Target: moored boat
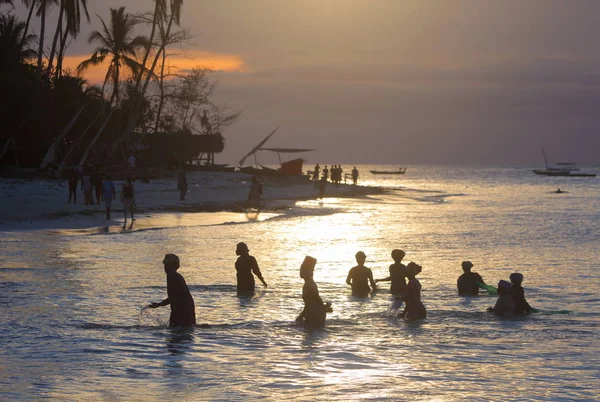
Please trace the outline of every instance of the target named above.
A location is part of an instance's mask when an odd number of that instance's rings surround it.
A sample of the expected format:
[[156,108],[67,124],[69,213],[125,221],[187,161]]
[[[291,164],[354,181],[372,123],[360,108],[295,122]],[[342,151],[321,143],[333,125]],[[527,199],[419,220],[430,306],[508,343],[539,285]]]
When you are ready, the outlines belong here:
[[370,170],[371,173],[377,175],[384,175],[401,174],[405,174],[406,170],[406,168],[400,168],[396,171],[384,171],[374,170]]

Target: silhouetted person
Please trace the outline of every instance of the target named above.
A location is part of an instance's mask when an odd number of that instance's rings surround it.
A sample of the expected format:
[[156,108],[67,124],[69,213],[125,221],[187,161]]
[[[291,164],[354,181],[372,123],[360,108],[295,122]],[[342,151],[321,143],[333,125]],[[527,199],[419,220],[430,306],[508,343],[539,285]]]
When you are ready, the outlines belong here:
[[[96,199],[97,200],[97,204],[100,204],[101,199],[102,195],[102,190],[103,176],[101,171],[95,170],[92,174],[91,179],[92,185],[95,191]],[[92,204],[93,202],[93,196],[92,198]]]
[[297,318],[296,322],[303,324],[310,328],[321,328],[325,326],[326,313],[332,312],[331,303],[323,303],[323,302],[319,294],[318,288],[313,278],[314,271],[317,260],[310,256],[306,256],[300,268],[300,277],[305,281],[302,292],[302,298],[305,305],[303,310]]
[[513,300],[515,304],[515,313],[518,314],[532,313],[534,310],[528,303],[525,298],[524,294],[524,290],[521,285],[523,280],[523,275],[519,273],[513,273],[509,276],[511,283],[511,293]]
[[313,175],[313,181],[315,181],[319,180],[320,170],[320,165],[317,163],[314,168]]
[[499,296],[494,307],[488,308],[488,311],[493,313],[499,316],[510,316],[514,314],[515,310],[515,303],[512,296],[511,288],[511,284],[504,280],[500,280],[498,284],[498,294]]
[[326,181],[328,180],[329,176],[329,170],[326,165],[323,170],[322,174],[322,178]]
[[472,295],[475,296],[479,294],[479,288],[478,283],[485,284],[485,283],[481,276],[477,273],[471,272],[471,268],[475,265],[469,261],[462,261],[462,268],[464,272],[457,280],[457,286],[459,295],[468,296]]
[[406,256],[404,250],[394,249],[391,254],[394,264],[389,265],[389,271],[390,275],[386,278],[380,279],[375,280],[375,283],[380,282],[387,281],[391,281],[390,293],[396,296],[401,296],[405,292],[406,288],[407,267],[402,263],[402,259]]
[[352,287],[352,296],[364,297],[368,296],[371,291],[369,285],[369,281],[373,290],[376,290],[376,286],[371,269],[364,266],[366,260],[366,256],[364,252],[360,251],[356,253],[355,258],[358,265],[350,269],[346,281],[346,283]]
[[400,317],[411,320],[423,319],[427,317],[426,309],[421,300],[421,284],[415,277],[421,272],[422,267],[414,262],[410,262],[407,267],[407,276],[409,280],[404,294],[402,298],[405,303],[405,308]]
[[241,242],[236,245],[236,253],[239,257],[236,261],[235,266],[237,273],[237,291],[242,294],[255,292],[255,283],[254,276],[255,274],[266,288],[267,284],[263,278],[261,271],[255,258],[249,254],[248,246],[245,243]]
[[258,208],[260,207],[260,201],[263,191],[262,184],[258,180],[256,176],[252,176],[250,189],[248,194],[247,201],[247,207]]
[[204,127],[207,133],[210,133],[210,126],[209,121],[206,110],[203,110],[203,114],[201,118],[201,127]]
[[131,226],[135,220],[134,215],[134,209],[136,201],[135,198],[135,189],[133,184],[131,178],[127,178],[127,182],[122,185],[121,194],[121,201],[123,205],[124,221],[123,227],[125,227],[127,222],[127,212],[129,211],[131,218]]
[[177,181],[178,179],[178,190],[180,193],[180,201],[184,201],[188,189],[188,185],[186,173],[184,168],[182,166],[181,168],[178,172]]
[[89,168],[85,167],[84,170],[82,177],[82,181],[81,190],[83,191],[84,195],[84,203],[86,206],[90,204],[93,204],[92,185],[90,173]]
[[107,177],[102,186],[102,190],[106,211],[106,220],[112,219],[110,214],[111,210],[112,202],[116,197],[116,191],[115,186],[113,182],[110,177]]
[[352,176],[353,184],[356,185],[359,177],[359,172],[356,167],[355,165],[352,171]]
[[68,182],[69,194],[69,203],[71,202],[71,198],[73,199],[73,203],[76,204],[77,184],[77,183],[79,179],[79,175],[76,171],[72,171],[69,176]]
[[322,199],[324,195],[325,190],[327,183],[327,181],[325,177],[322,177],[319,181],[319,198]]
[[161,302],[157,303],[154,302],[149,305],[150,308],[156,308],[167,305],[171,305],[171,313],[169,323],[169,327],[188,327],[196,324],[194,301],[189,291],[189,289],[182,275],[176,272],[180,265],[178,256],[174,254],[166,254],[163,262],[165,272],[167,276],[167,298]]

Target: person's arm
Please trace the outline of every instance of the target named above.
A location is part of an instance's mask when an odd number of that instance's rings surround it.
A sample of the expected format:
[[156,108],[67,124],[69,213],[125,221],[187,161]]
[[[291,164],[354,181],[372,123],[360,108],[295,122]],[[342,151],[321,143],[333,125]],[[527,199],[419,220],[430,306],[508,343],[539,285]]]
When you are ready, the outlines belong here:
[[257,276],[262,283],[265,288],[269,287],[263,277],[257,262],[255,258],[253,256],[253,265],[252,269],[253,273]]
[[352,282],[351,282],[353,271],[352,269],[351,269],[348,274],[346,281],[347,284],[351,286],[352,286]]
[[478,283],[485,284],[485,283],[482,277],[480,276],[482,275],[477,274],[476,282]]
[[380,279],[376,279],[375,282],[375,283],[380,282],[391,281],[391,276],[388,276],[388,277]]
[[170,304],[170,300],[171,299],[167,298],[162,301],[158,303],[154,302],[153,302],[147,307],[153,308],[157,308],[163,306],[165,306]]
[[371,284],[372,289],[375,290],[377,289],[377,287],[373,278],[373,275],[371,270],[369,270],[369,280]]

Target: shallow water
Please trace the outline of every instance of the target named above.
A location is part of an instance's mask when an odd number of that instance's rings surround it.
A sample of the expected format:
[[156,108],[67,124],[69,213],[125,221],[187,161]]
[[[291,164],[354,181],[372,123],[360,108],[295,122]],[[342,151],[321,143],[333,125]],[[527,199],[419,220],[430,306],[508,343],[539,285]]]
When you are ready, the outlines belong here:
[[[508,400],[598,400],[599,376],[600,303],[599,286],[600,195],[599,178],[551,178],[535,176],[526,168],[500,167],[445,167],[409,166],[405,176],[380,177],[367,174],[374,167],[358,166],[364,183],[388,186],[387,194],[361,198],[300,202],[283,216],[236,225],[185,226],[109,235],[50,231],[2,232],[0,263],[0,344],[0,399],[54,398],[64,400],[96,399],[197,400]],[[369,299],[352,298],[344,280],[358,250],[364,251],[376,278],[386,277],[392,248],[407,250],[406,260],[424,265],[420,278],[428,319],[410,324],[385,314],[392,302],[385,285]],[[484,310],[495,302],[495,297],[460,298],[454,287],[464,259],[471,260],[487,282],[494,284],[516,270],[524,274],[527,300],[544,313],[513,319],[495,318]],[[210,325],[181,331],[165,328],[169,308],[140,312],[140,307],[167,297],[161,259],[168,251],[181,256],[181,270],[195,299],[198,323]],[[318,258],[315,278],[323,298],[333,303],[325,330],[307,331],[293,323],[302,306],[298,267],[306,254]],[[237,298],[235,291],[234,249],[237,241],[246,241],[259,263],[270,288],[260,289],[253,298]],[[551,193],[559,187],[569,193]],[[570,314],[550,314],[565,309]]]

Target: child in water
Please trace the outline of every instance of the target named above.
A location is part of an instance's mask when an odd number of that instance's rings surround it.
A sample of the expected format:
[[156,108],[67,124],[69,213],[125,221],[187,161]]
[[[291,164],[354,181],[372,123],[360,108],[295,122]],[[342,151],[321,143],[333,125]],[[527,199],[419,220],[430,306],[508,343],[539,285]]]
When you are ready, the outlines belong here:
[[534,310],[528,303],[525,298],[524,294],[524,290],[521,284],[523,280],[523,275],[519,273],[513,273],[509,276],[511,283],[511,293],[515,306],[515,313],[518,314],[532,313]]
[[421,300],[421,283],[416,279],[416,275],[422,271],[422,267],[414,262],[410,262],[407,267],[407,277],[409,280],[403,298],[405,304],[405,308],[400,317],[409,320],[417,320],[426,318],[426,309]]
[[499,316],[510,316],[514,314],[515,310],[515,305],[512,294],[511,289],[511,284],[504,280],[500,280],[498,284],[498,292],[499,296],[494,307],[490,307],[487,311],[495,314]]
[[310,328],[320,328],[325,326],[326,313],[332,312],[331,303],[323,303],[319,293],[318,288],[313,278],[314,270],[317,260],[311,256],[306,256],[300,268],[300,277],[305,281],[302,292],[302,296],[305,306],[303,310],[295,321],[300,324],[304,324]]
[[371,291],[369,285],[369,281],[373,290],[376,290],[376,286],[371,269],[364,266],[366,260],[366,256],[364,252],[360,251],[356,253],[355,258],[358,265],[352,268],[349,272],[346,281],[347,284],[351,286],[353,296],[363,297],[367,297]]

